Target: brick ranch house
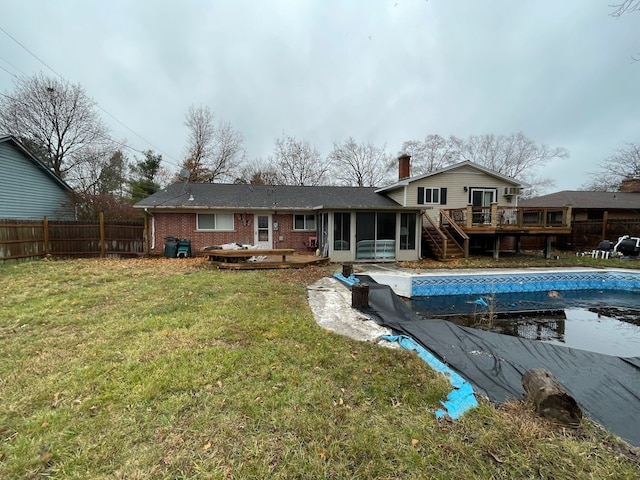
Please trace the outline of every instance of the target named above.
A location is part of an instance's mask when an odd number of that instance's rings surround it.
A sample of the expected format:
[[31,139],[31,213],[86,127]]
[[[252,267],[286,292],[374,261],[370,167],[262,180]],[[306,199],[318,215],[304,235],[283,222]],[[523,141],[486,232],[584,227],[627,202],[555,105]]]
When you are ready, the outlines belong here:
[[264,248],[291,248],[299,252],[317,252],[336,261],[373,260],[419,260],[420,236],[420,209],[404,208],[391,199],[368,187],[243,185],[206,183],[175,183],[136,204],[135,208],[142,209],[147,216],[148,232],[148,252],[162,254],[166,236],[189,239],[194,252],[201,251],[204,247],[234,243],[258,245]]
[[291,248],[299,252],[315,252],[336,262],[355,261],[413,261],[421,258],[422,213],[429,211],[436,214],[441,210],[475,205],[481,210],[502,202],[510,203],[522,184],[514,180],[467,161],[427,174],[410,177],[410,156],[402,154],[398,160],[398,182],[383,188],[331,186],[300,186],[200,183],[174,183],[133,206],[145,212],[147,221],[147,251],[152,254],[162,254],[166,236],[190,240],[194,253],[206,247],[234,243],[258,245],[264,248]]

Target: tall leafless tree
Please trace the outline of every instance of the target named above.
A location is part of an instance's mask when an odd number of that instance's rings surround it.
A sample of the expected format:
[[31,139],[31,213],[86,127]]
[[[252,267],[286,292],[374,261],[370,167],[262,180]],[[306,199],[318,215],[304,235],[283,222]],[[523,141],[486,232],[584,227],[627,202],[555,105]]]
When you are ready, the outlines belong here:
[[550,161],[560,159],[565,159],[569,157],[569,152],[563,147],[551,147],[537,143],[520,132],[507,135],[498,135],[488,134],[477,136],[471,136],[463,142],[460,156],[461,160],[468,160],[506,176],[531,184],[535,190],[541,190],[541,187],[551,187],[554,183],[552,179],[540,174],[540,170]]
[[[623,15],[627,13],[636,12],[640,12],[640,0],[625,0],[620,3],[609,5],[614,9],[612,13],[610,13],[611,16],[618,19]],[[636,54],[631,57],[635,63],[640,61],[640,54]]]
[[75,178],[74,171],[80,170],[88,162],[107,161],[115,150],[107,128],[97,114],[95,102],[89,98],[80,84],[73,85],[40,73],[30,77],[17,77],[14,91],[0,97],[0,129],[19,138],[51,168],[53,172],[73,185]]
[[283,135],[282,138],[276,139],[274,153],[270,160],[274,168],[277,175],[278,184],[289,185],[316,186],[325,183],[330,167],[330,162],[323,160],[320,154],[314,146],[307,141],[303,140],[297,140],[293,137]]
[[640,143],[627,143],[626,147],[618,149],[617,151],[608,157],[598,165],[598,170],[590,174],[591,180],[582,186],[583,189],[597,191],[619,191],[622,181],[626,179],[636,178],[640,178]]
[[244,158],[243,136],[232,127],[230,123],[221,121],[215,124],[215,116],[207,106],[191,106],[186,115],[185,124],[189,130],[185,159],[182,166],[190,171],[189,181],[198,182],[213,182],[219,180],[233,180]]
[[275,169],[269,160],[259,159],[255,159],[252,161],[244,162],[244,163],[239,176],[234,181],[234,183],[239,184],[270,185],[275,185],[279,183],[278,175]]
[[537,143],[520,132],[507,135],[486,134],[482,135],[471,135],[466,140],[451,136],[446,139],[437,135],[428,135],[424,141],[405,141],[402,149],[416,158],[412,162],[413,174],[428,173],[448,165],[462,161],[470,161],[501,174],[533,185],[523,196],[530,196],[541,193],[554,185],[553,179],[540,174],[543,167],[552,160],[568,158],[569,154],[566,149],[559,147],[551,147]]
[[628,12],[640,11],[640,0],[625,0],[618,4],[614,4],[610,5],[614,10],[610,15],[617,18]]
[[432,172],[459,161],[462,141],[454,136],[446,138],[436,134],[426,135],[425,141],[414,141],[416,140],[405,141],[402,146],[402,151],[408,153],[412,158],[412,174],[418,175]]
[[332,167],[332,179],[342,185],[366,187],[381,186],[389,179],[391,155],[382,147],[377,147],[370,143],[358,143],[350,136],[345,142],[334,142],[333,149],[329,156]]

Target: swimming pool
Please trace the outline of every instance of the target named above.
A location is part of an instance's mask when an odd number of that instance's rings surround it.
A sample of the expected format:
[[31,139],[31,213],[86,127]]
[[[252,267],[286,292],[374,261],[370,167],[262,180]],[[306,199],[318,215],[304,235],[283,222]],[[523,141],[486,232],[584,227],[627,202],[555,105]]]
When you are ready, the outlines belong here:
[[621,356],[640,356],[640,271],[621,269],[571,269],[483,270],[408,272],[382,270],[367,273],[377,282],[389,285],[400,296],[409,297],[410,308],[422,318],[443,318],[458,324],[525,338],[544,341],[605,354]]

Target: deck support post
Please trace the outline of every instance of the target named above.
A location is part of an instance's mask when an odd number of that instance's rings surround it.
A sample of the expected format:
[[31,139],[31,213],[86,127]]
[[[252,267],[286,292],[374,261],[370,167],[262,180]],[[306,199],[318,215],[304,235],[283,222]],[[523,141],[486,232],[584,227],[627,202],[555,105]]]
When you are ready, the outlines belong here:
[[546,242],[544,255],[545,259],[550,259],[551,257],[551,247],[552,243],[551,238],[553,238],[549,235],[545,236]]
[[493,258],[495,259],[499,259],[500,241],[500,237],[499,235],[495,235],[494,239],[493,252]]
[[354,265],[345,263],[345,264],[342,265],[342,273],[343,277],[347,278],[351,276],[353,273],[353,266]]
[[357,283],[352,286],[352,307],[360,310],[367,309],[368,307],[369,284],[365,283]]

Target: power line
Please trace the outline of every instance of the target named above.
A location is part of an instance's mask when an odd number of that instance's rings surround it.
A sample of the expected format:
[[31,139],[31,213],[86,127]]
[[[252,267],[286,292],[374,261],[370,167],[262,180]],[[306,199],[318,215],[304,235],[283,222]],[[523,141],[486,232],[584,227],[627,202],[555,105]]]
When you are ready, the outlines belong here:
[[[169,157],[172,161],[167,160],[167,163],[173,164],[175,166],[179,167],[181,166],[175,158],[165,153],[148,140],[139,134],[101,106],[95,101],[95,106],[122,126],[159,152],[165,157]],[[0,30],[42,64],[48,69],[61,79],[68,84],[72,83],[45,62],[28,48],[4,29],[0,25]],[[127,146],[119,142],[112,138],[109,138],[113,141],[132,150],[142,153],[143,152],[132,147]],[[0,66],[0,68],[14,77],[17,76]],[[10,63],[5,60],[9,65],[13,66]],[[18,70],[21,71],[21,70],[14,66]],[[10,98],[5,95],[3,96]]]
[[10,75],[14,77],[15,77],[15,74],[14,74],[2,66],[0,66],[0,69],[4,70],[6,72]]
[[[6,59],[2,57],[0,57],[0,61],[1,60],[14,69],[18,71],[24,75],[24,72],[18,67],[10,62]],[[16,75],[3,68],[3,70],[7,71],[8,73],[14,77],[16,77]]]
[[0,30],[3,32],[16,43],[20,46],[31,55],[55,74],[61,78],[66,81],[66,79],[56,71],[29,49],[14,37],[10,34],[0,25]]

